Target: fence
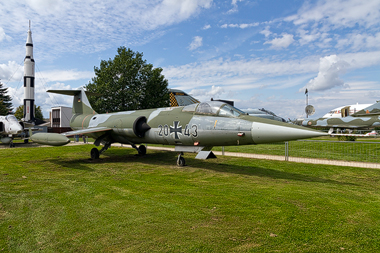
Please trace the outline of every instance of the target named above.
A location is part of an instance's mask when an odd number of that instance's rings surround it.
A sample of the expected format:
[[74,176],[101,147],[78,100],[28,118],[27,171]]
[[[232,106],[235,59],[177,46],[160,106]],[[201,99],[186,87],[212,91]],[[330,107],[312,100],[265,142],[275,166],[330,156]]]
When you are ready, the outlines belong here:
[[[264,144],[253,146],[248,146],[228,147],[222,148],[222,154],[237,156],[241,156],[264,159],[278,160],[282,160],[307,163],[325,164],[347,166],[374,168],[380,168],[380,160],[378,156],[380,153],[380,142],[362,141],[339,141],[317,140],[301,140],[297,141],[294,141],[270,144]],[[217,151],[219,150],[216,146],[213,150]]]
[[380,168],[379,158],[378,155],[380,152],[380,142],[348,141],[335,141],[313,140],[302,140],[298,141],[294,141],[282,143],[271,144],[267,144],[267,147],[262,147],[260,152],[261,154],[266,153],[269,155],[280,155],[281,151],[285,161],[305,162],[310,163],[336,165],[375,168]]

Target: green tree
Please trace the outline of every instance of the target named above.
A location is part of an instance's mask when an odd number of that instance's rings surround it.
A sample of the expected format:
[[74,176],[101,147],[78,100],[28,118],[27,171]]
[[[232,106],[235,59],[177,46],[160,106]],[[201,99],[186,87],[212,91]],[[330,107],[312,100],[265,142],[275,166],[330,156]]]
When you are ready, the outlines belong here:
[[[14,116],[15,114],[15,117],[19,120],[21,120],[22,119],[24,115],[23,116],[24,112],[24,105],[20,105],[16,110]],[[38,119],[42,121],[43,120],[43,116],[42,111],[40,106],[35,107],[35,119]]]
[[3,111],[4,109],[2,105],[1,107],[1,111],[0,115],[6,115],[13,110],[11,100],[11,98],[8,94],[7,96],[8,88],[3,88],[3,85],[0,81],[0,104],[4,105],[6,109],[5,114]]
[[5,116],[9,114],[9,111],[2,101],[1,99],[0,102],[0,116]]
[[101,94],[101,97],[89,97],[89,101],[95,111],[99,113],[125,111],[129,110],[144,109],[169,106],[168,82],[161,73],[163,68],[153,68],[153,64],[147,64],[143,58],[143,54],[138,52],[133,52],[130,48],[120,47],[117,51],[118,53],[114,59],[109,59],[108,61],[102,60],[99,68],[94,66],[95,76],[85,87],[88,91]]

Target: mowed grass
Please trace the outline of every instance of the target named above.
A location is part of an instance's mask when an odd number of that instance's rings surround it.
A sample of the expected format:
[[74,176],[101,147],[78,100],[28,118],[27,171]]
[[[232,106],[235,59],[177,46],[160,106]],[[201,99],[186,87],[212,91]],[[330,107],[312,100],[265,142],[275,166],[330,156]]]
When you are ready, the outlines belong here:
[[326,166],[228,157],[206,160],[195,160],[192,154],[185,155],[188,166],[180,168],[175,165],[176,153],[148,150],[146,157],[135,156],[136,150],[112,147],[97,161],[89,160],[89,152],[93,145],[62,147],[0,149],[0,251],[7,252],[232,252],[380,252],[380,170],[332,166]]
[[[340,160],[347,161],[368,162],[375,163],[379,162],[380,150],[380,143],[376,141],[368,142],[359,142],[327,141],[318,141],[302,140],[300,141],[289,141],[289,150],[288,154],[292,157],[301,157],[321,159]],[[235,152],[246,153],[263,154],[285,156],[285,142],[281,143],[240,146],[230,146],[223,148],[227,152]],[[214,147],[213,150],[217,151],[221,151],[223,147]]]

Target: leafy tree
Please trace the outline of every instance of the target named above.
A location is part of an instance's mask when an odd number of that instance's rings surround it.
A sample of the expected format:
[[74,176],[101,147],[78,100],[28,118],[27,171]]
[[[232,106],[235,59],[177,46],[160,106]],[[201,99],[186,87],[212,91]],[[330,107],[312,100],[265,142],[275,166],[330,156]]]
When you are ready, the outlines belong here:
[[[4,105],[6,109],[5,113],[2,111],[5,109],[0,109],[1,111],[0,115],[6,115],[13,110],[11,100],[11,98],[8,94],[7,96],[8,88],[3,88],[3,85],[0,81],[0,104]],[[3,108],[3,106],[0,107]]]
[[94,110],[100,113],[152,108],[169,106],[168,82],[161,73],[163,68],[153,68],[153,64],[147,64],[143,58],[143,54],[138,52],[133,52],[130,48],[120,47],[117,51],[118,53],[114,59],[109,59],[108,61],[102,60],[99,68],[94,66],[95,76],[85,87],[88,91],[101,94],[102,98],[91,96],[88,98]]
[[[15,114],[14,114],[17,119],[20,120],[22,119],[24,115],[23,116],[24,112],[24,105],[19,105],[21,106],[17,107]],[[42,121],[43,120],[43,116],[42,111],[40,106],[35,107],[35,119],[38,119]]]
[[9,114],[9,111],[2,101],[1,99],[0,102],[0,116],[5,116]]

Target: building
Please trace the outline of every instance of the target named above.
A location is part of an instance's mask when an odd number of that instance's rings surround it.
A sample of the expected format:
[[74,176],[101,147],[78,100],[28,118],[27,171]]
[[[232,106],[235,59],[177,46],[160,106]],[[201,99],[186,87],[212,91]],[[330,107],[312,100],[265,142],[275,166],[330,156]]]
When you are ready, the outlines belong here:
[[56,107],[52,107],[52,109],[50,117],[50,121],[51,125],[50,126],[54,133],[55,132],[60,133],[64,132],[69,131],[71,130],[70,125],[70,120],[72,116],[72,108],[70,107],[58,106]]

